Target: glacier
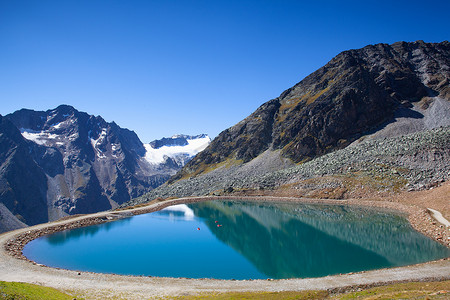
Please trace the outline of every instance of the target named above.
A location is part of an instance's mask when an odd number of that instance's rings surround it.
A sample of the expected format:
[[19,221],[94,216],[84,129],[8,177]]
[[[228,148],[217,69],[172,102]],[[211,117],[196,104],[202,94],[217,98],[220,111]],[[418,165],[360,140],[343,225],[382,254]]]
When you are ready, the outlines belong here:
[[[211,141],[210,137],[206,135],[206,136],[198,138],[186,138],[187,145],[180,145],[164,146],[157,148],[153,148],[151,144],[143,144],[146,150],[145,157],[146,161],[152,164],[160,164],[164,162],[167,156],[168,157],[176,159],[179,156],[188,155],[186,156],[193,157],[198,153],[202,151],[208,146]],[[179,135],[171,137],[174,138],[179,137]]]

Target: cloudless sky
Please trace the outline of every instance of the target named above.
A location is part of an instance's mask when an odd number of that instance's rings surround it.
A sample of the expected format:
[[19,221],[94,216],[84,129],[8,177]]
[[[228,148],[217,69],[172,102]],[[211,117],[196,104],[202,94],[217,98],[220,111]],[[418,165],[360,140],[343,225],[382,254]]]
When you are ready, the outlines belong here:
[[450,39],[450,0],[406,1],[389,0],[345,1],[234,0],[220,1],[210,0],[110,1],[90,0],[0,0],[0,114],[4,115],[22,108],[41,110],[53,109],[61,104],[67,104],[93,115],[100,115],[109,122],[115,121],[118,125],[135,131],[144,142],[179,133],[192,134],[206,133],[213,137],[252,113],[258,106],[280,94],[326,63],[341,51],[363,47],[369,44],[423,40],[427,42],[439,42]]

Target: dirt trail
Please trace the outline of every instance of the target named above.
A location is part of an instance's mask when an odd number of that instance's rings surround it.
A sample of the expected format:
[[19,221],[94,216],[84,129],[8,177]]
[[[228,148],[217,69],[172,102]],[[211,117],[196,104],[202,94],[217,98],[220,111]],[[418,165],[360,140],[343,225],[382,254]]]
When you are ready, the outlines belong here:
[[450,181],[447,181],[440,186],[430,190],[426,190],[413,192],[405,192],[398,195],[394,197],[395,201],[409,205],[416,205],[425,208],[431,208],[440,212],[448,220],[450,220]]

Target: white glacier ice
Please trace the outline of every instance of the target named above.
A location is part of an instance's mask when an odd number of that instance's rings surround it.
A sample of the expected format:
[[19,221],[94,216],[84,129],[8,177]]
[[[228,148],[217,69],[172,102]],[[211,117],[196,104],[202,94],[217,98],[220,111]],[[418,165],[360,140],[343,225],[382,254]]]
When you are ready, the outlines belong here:
[[164,162],[164,158],[165,156],[173,158],[181,154],[186,154],[192,157],[193,156],[202,151],[208,146],[210,142],[210,138],[207,136],[203,138],[191,139],[187,139],[188,145],[182,146],[163,146],[159,148],[155,149],[149,144],[143,144],[146,150],[145,159],[151,164],[159,164]]

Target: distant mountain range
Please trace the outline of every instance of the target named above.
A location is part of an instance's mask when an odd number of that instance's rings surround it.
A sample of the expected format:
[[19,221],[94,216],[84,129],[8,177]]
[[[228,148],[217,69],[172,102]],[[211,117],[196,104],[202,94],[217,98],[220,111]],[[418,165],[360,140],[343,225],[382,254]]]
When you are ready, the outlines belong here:
[[173,175],[179,170],[191,159],[198,153],[206,148],[211,141],[208,135],[204,134],[193,136],[179,134],[171,137],[153,141],[148,144],[143,144],[146,150],[145,159],[152,165],[156,165],[168,167],[172,166],[171,172],[167,172]]
[[63,104],[55,109],[46,111],[20,110],[0,118],[0,231],[54,220],[67,215],[96,212],[113,208],[162,184],[196,154],[207,146],[211,140],[205,135],[193,136],[179,135],[143,144],[134,132],[120,127],[113,122],[109,123],[99,116],[92,116]]

